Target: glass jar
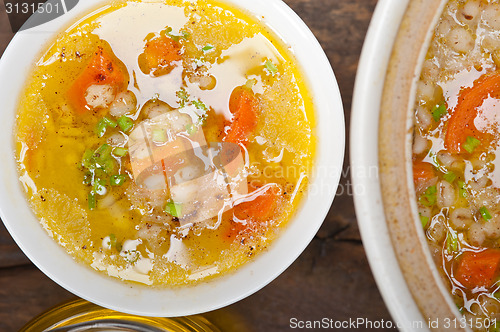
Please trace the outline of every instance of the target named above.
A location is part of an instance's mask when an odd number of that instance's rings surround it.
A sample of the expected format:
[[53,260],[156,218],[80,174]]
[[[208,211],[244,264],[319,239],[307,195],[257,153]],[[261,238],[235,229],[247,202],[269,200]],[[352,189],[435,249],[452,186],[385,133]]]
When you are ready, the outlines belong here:
[[183,317],[168,318],[146,317],[131,315],[100,307],[87,301],[81,299],[77,299],[64,303],[45,312],[35,318],[23,327],[19,332],[121,332],[221,332],[219,328],[214,325],[205,318],[198,315]]

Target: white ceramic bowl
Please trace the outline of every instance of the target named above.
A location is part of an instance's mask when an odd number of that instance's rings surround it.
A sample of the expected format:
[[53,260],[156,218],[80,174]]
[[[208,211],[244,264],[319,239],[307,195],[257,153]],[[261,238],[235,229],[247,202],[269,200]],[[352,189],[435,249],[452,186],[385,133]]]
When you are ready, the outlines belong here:
[[388,309],[399,328],[405,331],[429,330],[429,323],[439,319],[439,330],[445,330],[444,319],[452,321],[461,317],[431,257],[418,216],[411,167],[411,151],[413,127],[412,114],[416,84],[434,27],[446,0],[380,0],[378,4],[367,35],[357,73],[351,122],[351,163],[354,188],[358,189],[355,195],[356,212],[362,238],[371,268]]
[[0,140],[5,143],[0,146],[0,172],[2,186],[0,186],[0,216],[13,238],[34,264],[53,280],[74,294],[102,306],[128,313],[153,316],[180,316],[210,311],[233,303],[250,295],[266,285],[286,269],[300,254],[312,239],[322,223],[332,203],[341,173],[344,151],[345,138],[343,108],[336,80],[327,58],[313,34],[295,13],[280,0],[232,0],[228,2],[245,9],[261,18],[290,46],[308,79],[317,113],[318,149],[314,175],[307,194],[295,216],[281,236],[272,244],[271,248],[233,273],[194,286],[175,289],[162,289],[124,283],[93,270],[76,262],[47,235],[30,209],[19,184],[14,157],[13,132],[14,119],[19,95],[32,65],[39,53],[57,33],[100,4],[105,4],[104,0],[81,0],[77,6],[66,14],[41,26],[18,33],[6,50],[0,62],[0,98],[2,105],[0,116]]
[[[350,158],[354,188],[361,188],[355,197],[355,204],[357,220],[366,254],[377,284],[386,305],[395,321],[400,322],[423,321],[423,318],[414,302],[398,264],[385,221],[378,171],[378,128],[380,112],[380,107],[385,77],[394,42],[409,0],[382,0],[378,3],[369,27],[358,67],[355,85],[351,118],[350,151]],[[377,172],[363,172],[371,169]]]

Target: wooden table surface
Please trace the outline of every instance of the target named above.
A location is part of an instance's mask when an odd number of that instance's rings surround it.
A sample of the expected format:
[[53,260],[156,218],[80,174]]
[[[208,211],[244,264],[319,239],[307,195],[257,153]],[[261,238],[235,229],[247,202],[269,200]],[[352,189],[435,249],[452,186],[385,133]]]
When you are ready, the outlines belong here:
[[[391,319],[373,279],[361,241],[354,211],[350,175],[348,171],[348,154],[345,155],[344,172],[336,199],[322,227],[312,242],[296,262],[279,277],[259,292],[227,308],[208,314],[209,318],[225,326],[232,320],[247,326],[249,331],[290,331],[290,319],[313,320],[328,318],[340,321],[359,318],[364,318],[376,321]],[[347,129],[349,133],[349,127],[352,93],[358,61],[366,31],[377,0],[284,0],[306,22],[323,47],[334,69],[343,97]],[[37,314],[74,296],[53,282],[31,264],[11,239],[4,227],[0,222],[0,331],[16,331]],[[5,12],[4,1],[0,0],[0,56],[13,35]],[[225,330],[239,330],[227,326]]]

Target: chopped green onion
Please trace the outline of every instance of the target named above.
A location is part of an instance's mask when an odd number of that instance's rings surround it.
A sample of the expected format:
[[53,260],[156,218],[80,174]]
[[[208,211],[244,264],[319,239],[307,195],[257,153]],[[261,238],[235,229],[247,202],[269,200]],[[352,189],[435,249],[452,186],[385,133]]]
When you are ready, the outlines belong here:
[[111,248],[116,247],[117,243],[117,240],[115,234],[110,234],[109,237],[110,238],[109,245]]
[[88,204],[89,210],[94,210],[96,207],[96,199],[95,194],[92,190],[88,195]]
[[201,110],[206,111],[208,110],[207,106],[202,102],[199,100],[193,100],[192,103],[197,108]]
[[171,38],[175,41],[179,41],[180,38],[187,40],[190,36],[190,34],[186,31],[180,31],[180,33],[178,34],[173,34],[172,32],[172,28],[170,27],[168,27],[165,32],[166,35]]
[[139,252],[136,250],[129,250],[124,252],[125,255],[124,258],[127,262],[132,263],[136,262],[139,258]]
[[103,117],[102,121],[109,127],[116,128],[117,124],[117,122],[113,121],[114,120],[107,118],[109,117]]
[[451,171],[448,172],[443,175],[443,177],[447,182],[452,183],[454,182],[457,177],[455,173]]
[[83,184],[87,185],[91,185],[92,184],[93,176],[90,172],[88,172],[84,175]]
[[422,222],[422,226],[424,229],[427,225],[429,221],[429,217],[423,216],[420,214],[419,213],[421,224]]
[[488,221],[488,220],[492,219],[492,217],[487,208],[483,206],[483,207],[480,208],[479,211],[484,220]]
[[431,112],[433,117],[436,122],[440,120],[440,118],[446,114],[447,113],[447,109],[445,104],[443,101],[442,103],[435,106],[434,107]]
[[430,207],[431,206],[435,205],[437,200],[437,189],[435,185],[434,186],[428,187],[426,191],[420,196],[419,201],[422,205]]
[[255,84],[257,84],[257,80],[254,78],[250,79],[248,79],[245,85],[246,88],[251,89],[252,89]]
[[472,136],[468,136],[466,139],[465,143],[462,144],[462,146],[467,152],[472,153],[473,153],[476,148],[481,144],[481,141],[476,138]]
[[152,137],[151,137],[154,142],[167,142],[168,139],[166,131],[162,129],[154,129],[152,132]]
[[456,233],[452,231],[448,233],[446,241],[447,246],[447,250],[449,253],[458,251],[458,237]]
[[101,119],[97,124],[95,128],[95,132],[98,137],[101,138],[106,132],[106,130],[107,126],[105,122]]
[[115,175],[111,176],[110,181],[111,186],[122,186],[124,183],[126,179],[126,176],[122,174],[120,175]]
[[107,144],[104,144],[98,148],[94,153],[93,158],[100,164],[104,163],[106,160],[110,159],[112,150],[112,148],[111,146]]
[[467,189],[466,185],[464,181],[457,181],[457,183],[459,187],[459,193],[460,197],[467,198]]
[[94,163],[92,161],[94,154],[95,153],[91,150],[87,149],[84,153],[83,157],[82,158],[82,166],[88,169],[91,169]]
[[269,60],[268,59],[265,63],[265,69],[273,76],[278,72],[278,68]]
[[186,131],[189,135],[193,135],[197,130],[197,126],[193,124],[188,124],[190,125],[186,125]]
[[164,209],[164,211],[168,213],[174,217],[178,217],[177,218],[181,215],[181,211],[182,209],[180,204],[174,203],[171,199],[166,205]]
[[166,35],[169,36],[172,34],[170,33],[174,30],[170,27],[166,27],[165,32]]
[[124,115],[117,120],[117,123],[120,128],[124,133],[128,133],[133,127],[134,125],[133,120],[128,117]]
[[189,97],[189,94],[183,89],[180,90],[176,92],[176,96],[180,99],[180,103],[179,103],[181,107],[184,107]]
[[114,159],[110,158],[107,159],[99,163],[102,170],[108,175],[110,175],[115,172],[116,167],[116,163]]
[[101,179],[95,179],[93,183],[93,188],[92,192],[101,196],[105,195],[107,191],[106,188],[105,183],[106,182]]
[[112,152],[115,156],[119,157],[123,157],[128,154],[128,149],[121,147],[115,147]]
[[172,34],[173,29],[171,27],[167,27],[166,31],[165,29],[165,34],[169,37],[176,41],[178,41],[179,40],[179,36],[177,35]]
[[117,125],[117,123],[107,117],[103,117],[97,124],[95,130],[96,135],[100,138],[101,137],[105,135],[107,127],[110,127],[115,128]]
[[206,45],[206,46],[202,48],[202,51],[206,53],[207,52],[212,51],[214,48],[214,46],[210,45]]
[[205,126],[206,124],[207,119],[207,115],[205,114],[201,116],[200,115],[197,121],[197,126]]

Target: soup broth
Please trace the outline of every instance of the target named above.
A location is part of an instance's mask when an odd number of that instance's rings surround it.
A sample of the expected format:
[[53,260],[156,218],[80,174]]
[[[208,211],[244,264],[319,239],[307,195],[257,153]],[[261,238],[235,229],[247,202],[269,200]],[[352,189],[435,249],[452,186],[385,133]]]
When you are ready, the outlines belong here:
[[313,106],[302,75],[289,48],[262,23],[247,13],[219,2],[201,0],[194,2],[168,0],[160,1],[114,1],[81,19],[57,37],[36,63],[20,102],[15,138],[20,179],[32,208],[49,234],[74,258],[94,269],[123,280],[152,285],[174,286],[193,283],[232,271],[266,249],[292,217],[306,189],[314,159],[315,143]]

